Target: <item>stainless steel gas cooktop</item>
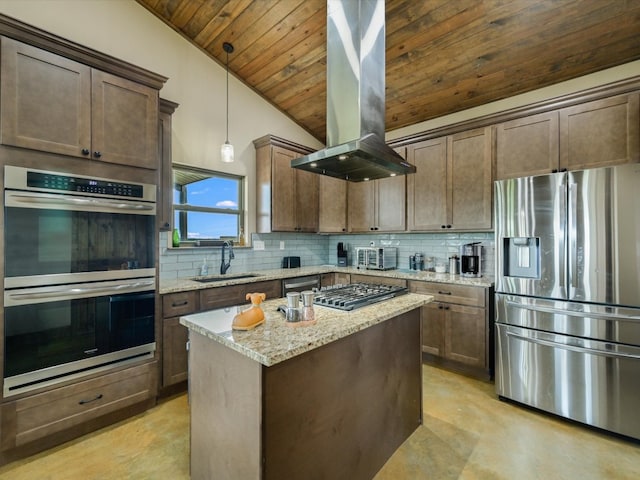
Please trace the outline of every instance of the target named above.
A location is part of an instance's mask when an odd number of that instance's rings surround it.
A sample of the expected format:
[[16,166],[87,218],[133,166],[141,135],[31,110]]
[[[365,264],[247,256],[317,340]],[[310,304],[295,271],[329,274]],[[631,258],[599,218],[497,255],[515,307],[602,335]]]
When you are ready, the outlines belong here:
[[326,287],[316,292],[314,299],[314,304],[324,306],[335,308],[342,310],[352,310],[386,300],[407,293],[407,288],[398,286],[364,283],[355,283],[351,284]]

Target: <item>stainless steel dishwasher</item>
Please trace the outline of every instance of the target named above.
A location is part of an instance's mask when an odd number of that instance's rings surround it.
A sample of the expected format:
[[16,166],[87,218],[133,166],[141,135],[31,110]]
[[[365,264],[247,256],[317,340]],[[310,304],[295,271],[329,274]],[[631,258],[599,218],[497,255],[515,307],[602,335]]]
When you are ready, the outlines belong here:
[[320,275],[310,275],[306,276],[287,278],[282,281],[282,293],[283,297],[286,297],[286,294],[290,292],[301,292],[307,290],[319,289],[321,285]]

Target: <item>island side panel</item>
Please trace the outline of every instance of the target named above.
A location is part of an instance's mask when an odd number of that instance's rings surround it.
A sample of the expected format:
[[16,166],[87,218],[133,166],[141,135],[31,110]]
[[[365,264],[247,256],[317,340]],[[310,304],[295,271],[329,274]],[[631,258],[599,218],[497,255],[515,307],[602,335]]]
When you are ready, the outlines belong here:
[[268,480],[295,479],[371,479],[398,447],[422,422],[422,404],[420,319],[419,308],[272,367],[264,368],[263,448],[265,457],[264,478]]
[[261,476],[261,377],[262,365],[237,352],[192,330],[189,333],[189,396],[191,419],[191,478],[195,480],[228,479],[259,480]]

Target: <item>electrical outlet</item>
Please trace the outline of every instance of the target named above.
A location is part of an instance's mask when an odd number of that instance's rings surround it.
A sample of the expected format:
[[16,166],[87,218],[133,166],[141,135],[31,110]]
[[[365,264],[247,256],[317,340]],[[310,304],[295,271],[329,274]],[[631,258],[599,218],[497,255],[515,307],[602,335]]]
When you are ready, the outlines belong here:
[[256,240],[253,243],[253,249],[256,250],[265,250],[265,246],[264,241]]
[[284,250],[285,248],[285,243],[284,241],[280,241],[280,250]]

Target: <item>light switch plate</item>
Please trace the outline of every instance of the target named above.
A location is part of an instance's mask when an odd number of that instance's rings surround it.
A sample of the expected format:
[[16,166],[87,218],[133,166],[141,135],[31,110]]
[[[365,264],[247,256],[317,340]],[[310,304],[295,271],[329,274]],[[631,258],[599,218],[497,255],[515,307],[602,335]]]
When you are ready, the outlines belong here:
[[256,240],[253,243],[253,249],[256,250],[265,250],[265,246],[264,241]]
[[280,241],[280,250],[284,250],[285,248],[285,243],[284,241]]

